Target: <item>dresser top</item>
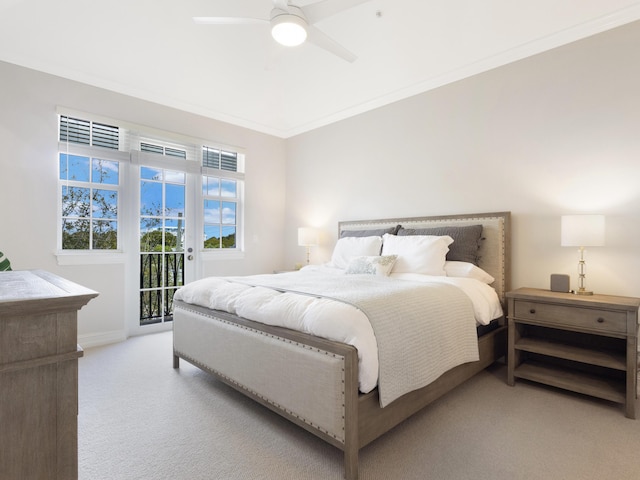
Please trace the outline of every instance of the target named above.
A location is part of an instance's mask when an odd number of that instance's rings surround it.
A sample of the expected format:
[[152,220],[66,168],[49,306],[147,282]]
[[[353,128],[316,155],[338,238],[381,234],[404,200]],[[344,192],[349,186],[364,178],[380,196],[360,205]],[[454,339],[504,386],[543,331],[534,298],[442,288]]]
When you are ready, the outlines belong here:
[[79,309],[91,299],[97,296],[96,292],[48,272],[40,270],[33,270],[29,271],[12,271],[0,272],[0,313],[29,313],[33,310],[49,310],[54,311],[62,307],[74,307]]

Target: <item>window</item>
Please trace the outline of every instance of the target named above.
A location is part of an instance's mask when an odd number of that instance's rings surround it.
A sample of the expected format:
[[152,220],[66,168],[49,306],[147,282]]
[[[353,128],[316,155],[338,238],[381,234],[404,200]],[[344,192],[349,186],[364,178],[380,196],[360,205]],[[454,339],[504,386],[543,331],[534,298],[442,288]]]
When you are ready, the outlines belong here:
[[234,152],[228,152],[203,145],[202,154],[203,173],[202,178],[203,213],[204,229],[203,236],[205,249],[238,249],[237,234],[241,179],[237,174],[238,170],[238,154]]
[[99,158],[60,153],[60,184],[62,204],[62,250],[118,250],[118,234],[119,162]]
[[[190,214],[196,216],[189,221],[196,241],[193,246],[208,252],[238,250],[242,248],[242,205],[244,182],[244,155],[232,149],[204,145],[197,140],[165,132],[147,131],[136,126],[116,126],[110,121],[93,121],[65,114],[59,114],[59,189],[59,251],[126,251],[126,246],[121,241],[140,225],[131,224],[129,211],[135,211],[135,194],[124,189],[128,178],[136,178],[141,159],[150,154],[163,159],[152,164],[161,166],[168,172],[173,169],[187,171],[189,188],[196,188],[195,198],[196,206]],[[142,179],[147,180],[149,188],[158,188],[150,178],[145,178],[143,169]],[[168,180],[165,193],[176,187]],[[187,215],[183,211],[183,227],[187,222]]]
[[174,148],[168,146],[158,145],[144,142],[140,142],[140,151],[145,152],[153,153],[185,159],[187,158],[187,154],[186,150]]
[[206,146],[203,146],[202,152],[203,160],[203,167],[235,172],[238,172],[238,154],[234,152],[228,152]]
[[94,146],[117,150],[119,149],[119,128],[117,127],[90,121],[61,115],[59,125],[59,141]]
[[[119,229],[120,164],[111,151],[119,149],[119,127],[61,115],[59,119],[59,139],[66,148],[62,147],[59,156],[59,187],[61,211],[61,242],[60,246],[62,250],[119,250],[118,234]],[[76,153],[70,145],[78,147]]]

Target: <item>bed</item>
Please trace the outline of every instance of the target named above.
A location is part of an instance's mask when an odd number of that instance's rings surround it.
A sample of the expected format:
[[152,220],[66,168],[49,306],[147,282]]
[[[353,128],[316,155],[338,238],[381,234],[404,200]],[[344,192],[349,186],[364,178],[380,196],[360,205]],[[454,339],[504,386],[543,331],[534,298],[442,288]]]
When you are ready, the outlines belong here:
[[[358,479],[358,451],[412,415],[504,356],[506,351],[505,294],[509,286],[510,256],[510,212],[339,222],[337,243],[329,267],[347,272],[356,266],[355,275],[336,275],[335,281],[327,280],[326,292],[310,292],[305,285],[320,284],[321,269],[303,269],[299,276],[285,274],[224,279],[202,279],[200,290],[188,285],[176,294],[173,325],[174,340],[173,366],[178,369],[180,359],[186,360],[343,451],[345,476],[349,480]],[[354,280],[372,282],[361,290],[367,293],[377,288],[390,292],[397,288],[409,306],[429,288],[444,289],[445,294],[435,292],[442,300],[432,317],[445,317],[458,309],[472,315],[473,341],[469,341],[469,320],[465,320],[464,340],[454,344],[474,344],[475,356],[462,349],[456,365],[443,372],[426,364],[423,357],[413,364],[407,353],[388,353],[393,342],[385,339],[388,309],[373,313],[376,298],[342,297],[336,291]],[[376,360],[378,384],[363,387],[367,381],[360,373],[369,369],[361,351],[366,351],[365,344],[338,340],[341,336],[326,335],[313,326],[301,331],[291,328],[297,314],[307,313],[316,303],[331,314],[334,323],[342,323],[342,316],[357,314],[372,318],[371,325],[379,356]],[[435,238],[439,249],[443,240],[447,245],[445,271],[434,285],[419,285],[410,274],[403,274],[401,260],[409,257],[405,246]],[[459,293],[453,267],[467,266],[474,264],[474,269],[489,277],[481,282],[464,279],[460,282],[490,284],[491,295],[496,297],[498,305],[480,323],[474,301],[458,308],[458,295],[468,300],[469,293]],[[263,311],[269,311],[273,301],[289,305],[286,321],[276,325],[278,318],[256,321],[253,317]],[[350,255],[378,235],[383,243],[377,256]],[[456,234],[479,229],[475,253],[460,249],[467,241]],[[229,293],[212,301],[202,288],[207,282],[217,287],[223,281]],[[258,292],[262,295],[260,302],[242,308],[244,299]],[[413,311],[408,307],[395,309],[410,322]],[[398,377],[408,377],[404,370],[416,370],[418,378],[403,379],[400,387]],[[367,268],[373,268],[373,275],[365,275],[359,270],[364,260]],[[444,309],[450,292],[457,303]],[[282,286],[298,278],[297,288]],[[392,261],[392,267],[380,266],[381,259]],[[454,246],[464,262],[452,257]],[[455,323],[434,318],[438,325]],[[412,331],[413,326],[408,326],[400,330]],[[453,338],[462,338],[457,331]],[[419,343],[415,348],[425,350]],[[279,316],[271,310],[271,317]]]

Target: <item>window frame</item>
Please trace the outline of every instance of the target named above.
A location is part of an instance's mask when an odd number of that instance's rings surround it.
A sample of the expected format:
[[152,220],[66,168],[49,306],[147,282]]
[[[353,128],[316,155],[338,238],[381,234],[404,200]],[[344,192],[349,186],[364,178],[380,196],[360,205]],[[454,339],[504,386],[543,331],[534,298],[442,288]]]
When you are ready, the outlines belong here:
[[[191,166],[188,170],[199,177],[197,181],[199,185],[195,191],[195,231],[203,236],[193,244],[204,262],[216,259],[244,259],[245,157],[246,153],[242,148],[202,139],[141,126],[88,113],[75,111],[62,107],[56,107],[58,142],[56,165],[57,176],[56,255],[59,265],[83,265],[117,263],[126,263],[127,240],[133,230],[137,231],[135,217],[130,206],[137,204],[134,197],[137,190],[131,185],[132,169],[138,167],[137,160],[140,154],[150,154],[150,152],[141,152],[141,143],[161,145],[166,149],[177,149],[186,151],[186,158],[170,155],[157,155],[166,160],[168,169],[172,161],[185,162]],[[62,186],[68,183],[60,178],[60,154],[77,155],[119,162],[118,209],[118,229],[117,236],[118,248],[114,250],[102,250],[90,248],[85,250],[62,249]],[[206,175],[236,181],[237,190],[236,197],[221,197],[222,201],[233,201],[236,205],[236,244],[234,248],[204,248],[204,197],[202,189],[202,180]],[[109,126],[117,126],[119,133],[118,150],[114,149],[60,140],[61,116]],[[205,148],[236,154],[237,160],[237,171],[207,167],[203,166],[203,150]],[[94,184],[86,182],[90,186]]]
[[[124,236],[123,228],[125,228],[126,217],[123,213],[123,207],[128,201],[128,195],[126,187],[128,175],[128,166],[130,159],[128,152],[59,141],[58,145],[56,162],[57,166],[56,219],[57,226],[56,253],[60,265],[86,264],[117,263],[124,261],[122,257]],[[73,156],[80,156],[89,158],[90,162],[94,159],[100,159],[119,162],[118,184],[105,184],[106,189],[116,191],[118,195],[116,220],[118,224],[116,249],[94,249],[91,244],[88,249],[62,249],[62,226],[63,222],[62,209],[62,186],[83,186],[94,189],[101,184],[89,181],[71,181],[60,178],[60,158],[62,154]]]
[[[202,240],[198,245],[201,252],[210,254],[222,252],[240,252],[244,251],[242,221],[244,209],[244,175],[240,173],[214,169],[206,167],[202,167],[199,181],[198,204],[201,211],[198,216],[202,223],[201,227],[199,231],[202,236]],[[212,200],[220,203],[221,209],[224,202],[235,203],[235,247],[224,247],[220,246],[212,248],[205,248],[205,240],[204,229],[206,225],[218,225],[221,230],[221,235],[224,226],[229,224],[224,224],[221,211],[220,223],[207,223],[205,217],[204,201]],[[233,180],[236,185],[236,193],[234,197],[221,195],[222,188],[220,184],[219,188],[218,195],[208,195],[204,193],[203,181],[207,177],[213,177],[218,179],[221,184],[223,180]]]

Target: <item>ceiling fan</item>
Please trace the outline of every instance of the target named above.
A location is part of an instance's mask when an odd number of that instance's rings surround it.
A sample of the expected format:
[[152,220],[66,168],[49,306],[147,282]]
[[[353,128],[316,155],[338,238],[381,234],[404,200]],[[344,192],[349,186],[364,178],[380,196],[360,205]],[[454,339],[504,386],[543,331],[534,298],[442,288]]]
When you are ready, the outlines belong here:
[[323,0],[300,7],[287,0],[273,0],[274,5],[269,18],[237,17],[193,17],[194,22],[202,24],[223,25],[246,24],[270,24],[273,38],[279,43],[286,46],[296,46],[308,41],[328,51],[349,62],[355,61],[357,56],[348,50],[314,26],[314,23],[370,0]]

